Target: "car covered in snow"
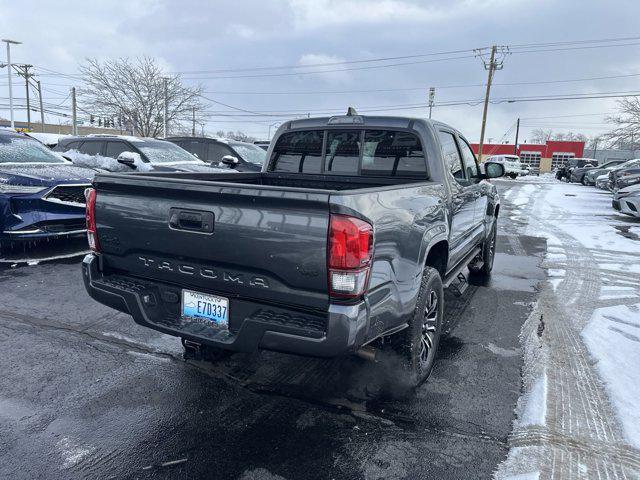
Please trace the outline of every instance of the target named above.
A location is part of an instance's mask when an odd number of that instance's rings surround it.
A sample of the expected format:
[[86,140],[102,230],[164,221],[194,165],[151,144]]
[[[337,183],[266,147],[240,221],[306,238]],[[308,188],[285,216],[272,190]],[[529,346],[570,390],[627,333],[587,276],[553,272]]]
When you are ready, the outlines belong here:
[[38,132],[25,132],[25,134],[39,141],[48,147],[52,149],[56,147],[61,139],[66,138],[71,136],[67,134],[61,134]]
[[17,242],[32,241],[64,236],[83,235],[85,231],[85,203],[84,190],[89,187],[95,171],[90,169],[77,167],[60,155],[52,151],[36,140],[25,135],[5,130],[0,130],[0,249]]
[[81,137],[70,137],[61,139],[55,149],[71,159],[74,164],[96,168],[108,171],[126,172],[141,171],[188,172],[212,172],[212,166],[194,156],[185,150],[170,142],[151,138],[144,138],[120,135],[106,135],[100,134]]
[[609,177],[608,188],[613,191],[640,183],[640,159],[632,159],[616,167],[609,172]]
[[[598,176],[604,175],[608,175],[609,171],[622,164],[626,161],[624,160],[612,160],[601,165],[597,167],[593,167],[579,170],[584,170],[582,177],[578,181],[584,185],[596,185],[596,180]],[[576,176],[575,169],[572,173],[572,175]]]
[[194,155],[198,158],[207,162],[214,166],[231,169],[243,172],[256,172],[261,170],[266,158],[266,150],[254,144],[221,138],[199,137],[170,137],[165,140],[174,143]]
[[505,170],[505,176],[508,176],[514,179],[519,176],[523,176],[528,174],[529,170],[524,167],[517,155],[493,155],[488,157],[485,161],[488,162],[499,163],[503,165]]
[[607,172],[606,174],[600,175],[595,179],[595,184],[596,188],[604,190],[608,190],[609,176]]
[[640,183],[632,186],[620,189],[615,193],[612,201],[612,205],[614,209],[622,213],[636,217],[640,217]]

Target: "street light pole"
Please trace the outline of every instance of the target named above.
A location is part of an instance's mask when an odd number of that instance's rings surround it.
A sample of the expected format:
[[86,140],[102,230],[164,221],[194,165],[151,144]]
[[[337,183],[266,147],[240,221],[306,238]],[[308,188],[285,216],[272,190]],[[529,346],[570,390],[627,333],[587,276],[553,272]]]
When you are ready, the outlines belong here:
[[9,92],[10,114],[11,128],[15,128],[13,108],[12,83],[12,68],[10,54],[10,44],[20,44],[22,43],[17,41],[6,39],[2,39],[2,42],[6,42],[7,60],[8,82]]

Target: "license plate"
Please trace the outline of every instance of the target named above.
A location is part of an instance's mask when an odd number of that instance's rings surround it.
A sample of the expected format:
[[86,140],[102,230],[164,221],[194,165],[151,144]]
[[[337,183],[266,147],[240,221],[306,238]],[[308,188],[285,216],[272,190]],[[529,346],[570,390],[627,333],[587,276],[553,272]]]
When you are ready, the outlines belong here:
[[206,319],[214,323],[220,327],[228,328],[229,310],[229,302],[228,298],[186,290],[182,291],[182,316],[196,319]]

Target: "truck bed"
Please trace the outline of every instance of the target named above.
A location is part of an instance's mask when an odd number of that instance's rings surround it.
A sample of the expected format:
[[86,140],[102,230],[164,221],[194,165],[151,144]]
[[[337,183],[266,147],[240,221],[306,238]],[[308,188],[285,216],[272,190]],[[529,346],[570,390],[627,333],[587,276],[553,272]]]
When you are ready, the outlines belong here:
[[398,185],[416,183],[425,183],[425,180],[408,177],[407,178],[399,177],[388,178],[384,177],[361,177],[336,175],[300,174],[285,174],[269,172],[223,174],[219,173],[187,173],[165,172],[142,172],[133,174],[105,174],[95,177],[99,185],[101,180],[116,178],[124,184],[129,179],[136,184],[140,184],[142,180],[147,180],[151,183],[168,180],[172,182],[188,184],[191,189],[194,184],[209,185],[213,184],[221,186],[259,185],[263,187],[273,187],[277,189],[282,187],[329,192],[333,191],[345,193],[349,190],[378,189],[382,187],[393,187]]

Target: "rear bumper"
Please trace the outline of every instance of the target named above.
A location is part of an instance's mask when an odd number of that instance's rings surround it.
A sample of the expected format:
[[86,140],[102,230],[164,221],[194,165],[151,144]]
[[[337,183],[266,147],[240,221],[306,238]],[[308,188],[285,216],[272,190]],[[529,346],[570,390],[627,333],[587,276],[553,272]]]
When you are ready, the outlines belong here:
[[323,357],[332,357],[354,352],[364,343],[368,325],[368,309],[365,301],[352,305],[330,305],[327,312],[317,313],[293,310],[283,306],[269,305],[250,301],[231,298],[230,330],[216,331],[209,326],[186,319],[180,316],[180,288],[172,285],[149,281],[121,275],[102,275],[98,255],[90,254],[84,258],[82,266],[85,287],[90,296],[101,303],[131,315],[137,324],[171,335],[181,337],[202,344],[236,351],[251,352],[260,348],[304,355]]

